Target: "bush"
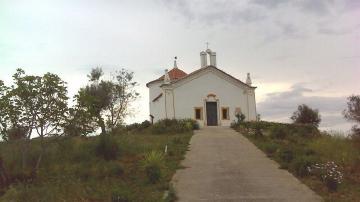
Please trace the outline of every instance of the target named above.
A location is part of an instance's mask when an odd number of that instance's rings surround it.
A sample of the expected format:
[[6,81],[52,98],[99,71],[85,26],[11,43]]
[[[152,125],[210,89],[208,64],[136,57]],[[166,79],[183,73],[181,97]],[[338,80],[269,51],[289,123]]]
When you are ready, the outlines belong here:
[[243,122],[244,122],[245,118],[246,118],[244,114],[242,113],[238,113],[234,116],[237,118],[237,123],[239,124]]
[[131,192],[125,188],[117,188],[112,191],[111,202],[129,202],[133,201],[133,197],[134,198]]
[[145,169],[146,174],[148,178],[149,182],[153,184],[159,181],[161,177],[161,171],[160,167],[153,165],[151,166],[147,166]]
[[269,143],[264,145],[264,150],[266,153],[267,154],[270,156],[271,156],[277,151],[278,147],[276,144],[272,143]]
[[181,144],[182,143],[182,139],[180,137],[176,137],[172,140],[173,144]]
[[[68,156],[71,157],[74,162],[83,161],[90,161],[96,153],[97,148],[99,144],[99,142],[84,141],[79,143],[69,139],[68,144],[66,147],[62,146],[61,148],[62,148],[65,154],[64,156]],[[73,144],[72,148],[70,147],[71,143]]]
[[297,111],[295,111],[291,117],[291,119],[295,122],[293,123],[306,124],[310,124],[316,127],[318,127],[319,124],[321,120],[319,113],[317,109],[313,109],[304,104],[300,105],[299,104]]
[[151,126],[151,122],[147,120],[146,120],[142,122],[141,125],[142,128],[147,128]]
[[129,131],[136,130],[140,131],[150,127],[151,125],[150,121],[146,120],[141,123],[136,123],[130,124],[125,127],[127,131],[128,130]]
[[359,149],[360,147],[360,128],[357,126],[353,126],[352,129],[352,133],[350,135],[351,139]]
[[259,137],[263,137],[262,127],[260,123],[259,122],[255,122],[254,124],[253,122],[253,127],[255,131],[254,132],[254,136],[258,138]]
[[26,137],[26,133],[27,135],[28,131],[25,127],[18,126],[17,126],[10,128],[7,132],[7,137],[8,141],[11,141],[25,139]]
[[153,184],[159,181],[162,175],[161,170],[164,164],[163,159],[164,161],[164,155],[160,152],[154,151],[152,151],[146,154],[142,163],[143,165],[143,167],[148,178],[149,182]]
[[164,120],[160,120],[153,125],[152,129],[152,133],[156,134],[175,133],[182,133],[186,132],[199,128],[197,121],[190,119],[162,119]]
[[99,140],[96,146],[96,152],[97,156],[101,156],[102,157],[106,160],[115,160],[117,157],[120,151],[119,145],[118,145],[116,140],[113,136],[104,134],[102,135],[100,135]]
[[310,173],[320,178],[324,183],[327,187],[330,192],[332,192],[337,191],[338,185],[342,183],[343,179],[343,174],[340,170],[338,165],[331,161],[332,162],[321,163],[317,163],[313,165],[308,167],[309,173]]
[[231,121],[230,127],[234,129],[236,129],[239,125],[237,122],[233,121],[232,123]]
[[287,137],[287,132],[288,132],[285,126],[280,125],[276,125],[276,126],[271,127],[270,132],[270,136],[271,138],[280,139],[285,139],[286,135]]
[[315,164],[316,160],[315,158],[306,156],[301,156],[300,158],[296,158],[293,163],[293,165],[292,167],[297,176],[303,177],[309,175],[309,171],[308,169],[311,165]]
[[294,156],[293,151],[291,149],[285,148],[286,149],[281,149],[279,153],[279,158],[284,162],[289,163],[293,160]]
[[310,124],[293,124],[291,128],[292,128],[293,132],[291,132],[299,136],[307,138],[310,138],[319,136],[320,134],[319,130],[314,126]]
[[200,126],[198,122],[196,121],[193,125],[193,130],[199,130],[200,128]]
[[124,170],[122,165],[115,161],[114,161],[107,163],[105,172],[106,172],[108,176],[122,176],[124,174]]

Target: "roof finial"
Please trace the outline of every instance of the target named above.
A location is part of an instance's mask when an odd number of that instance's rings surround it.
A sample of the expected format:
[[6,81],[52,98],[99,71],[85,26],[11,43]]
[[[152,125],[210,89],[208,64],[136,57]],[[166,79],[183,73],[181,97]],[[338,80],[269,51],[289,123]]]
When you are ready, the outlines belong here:
[[250,77],[250,73],[247,73],[246,84],[250,86],[252,85],[252,82]]
[[175,59],[174,62],[174,68],[178,68],[177,65],[177,56],[175,56],[174,59]]
[[209,47],[209,42],[206,42],[206,49],[210,48]]

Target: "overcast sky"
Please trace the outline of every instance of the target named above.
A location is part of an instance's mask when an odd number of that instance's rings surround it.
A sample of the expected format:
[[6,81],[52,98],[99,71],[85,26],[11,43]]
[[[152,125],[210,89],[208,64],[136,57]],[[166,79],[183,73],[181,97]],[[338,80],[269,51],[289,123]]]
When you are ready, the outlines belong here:
[[141,98],[135,105],[137,113],[127,121],[141,121],[148,118],[148,90],[145,85],[149,81],[161,76],[165,68],[172,68],[174,55],[178,57],[178,66],[187,73],[198,69],[200,65],[199,52],[206,48],[205,42],[210,42],[209,48],[217,52],[217,63],[219,68],[242,80],[246,79],[246,73],[250,71],[254,85],[258,86],[256,91],[258,112],[266,120],[290,122],[289,117],[299,104],[304,103],[319,110],[323,119],[321,127],[325,129],[348,130],[351,126],[343,118],[341,112],[346,106],[346,97],[352,94],[360,94],[360,0],[232,0],[222,1],[208,0],[204,1],[192,0],[177,1],[173,0],[138,1],[134,0],[58,0],[38,1],[0,0],[0,79],[10,84],[15,69],[21,67],[29,74],[41,74],[48,72],[59,74],[68,84],[70,97],[74,95],[80,87],[86,85],[87,79],[86,75],[92,67],[101,66],[108,75],[116,69],[125,68],[135,72],[135,78],[139,83],[138,90],[141,94]]

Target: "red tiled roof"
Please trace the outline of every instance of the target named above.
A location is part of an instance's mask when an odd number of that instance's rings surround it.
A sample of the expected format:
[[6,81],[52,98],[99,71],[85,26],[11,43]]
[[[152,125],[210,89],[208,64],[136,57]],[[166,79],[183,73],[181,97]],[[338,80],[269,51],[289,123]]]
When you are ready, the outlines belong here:
[[[174,68],[172,69],[168,72],[168,73],[171,81],[183,78],[184,77],[188,74],[178,68]],[[164,79],[164,75],[162,75],[162,76],[155,80],[151,81],[146,84],[147,87],[148,85],[149,84],[153,82],[158,81],[159,81]]]

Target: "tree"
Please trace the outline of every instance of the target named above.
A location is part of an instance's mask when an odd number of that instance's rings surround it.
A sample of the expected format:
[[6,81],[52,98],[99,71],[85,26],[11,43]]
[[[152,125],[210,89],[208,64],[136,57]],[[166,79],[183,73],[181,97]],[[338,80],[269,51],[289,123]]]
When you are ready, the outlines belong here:
[[70,108],[68,117],[67,122],[64,127],[64,134],[70,136],[85,136],[90,133],[94,132],[96,128],[96,124],[90,115],[90,114],[85,111],[81,108]]
[[[343,111],[344,117],[348,120],[356,122],[358,124],[360,124],[360,95],[352,95],[347,98],[348,102],[347,103],[347,109],[346,109]],[[355,136],[360,137],[360,128],[356,125],[354,125],[352,129],[354,137]]]
[[[85,87],[80,89],[78,93],[75,97],[77,101],[77,109],[88,114],[86,115],[91,118],[101,129],[101,134],[106,134],[106,128],[114,129],[119,124],[120,124],[129,113],[129,109],[131,102],[137,98],[139,94],[133,88],[138,84],[132,81],[133,79],[133,72],[130,72],[124,69],[115,73],[111,80],[102,80],[103,72],[101,68],[94,68],[88,76],[90,83]],[[105,122],[105,117],[107,118]]]
[[20,121],[19,119],[21,113],[20,109],[18,105],[16,105],[15,101],[13,98],[13,92],[10,87],[5,86],[3,82],[3,81],[0,80],[0,136],[4,141],[15,140],[13,139],[18,139],[22,136],[24,136],[24,134],[20,135],[15,133],[19,132],[24,133],[27,129],[19,125]]
[[8,87],[5,86],[3,81],[1,79],[0,81],[0,137],[4,140],[6,141],[7,139],[7,132],[9,121],[9,117],[7,111],[8,107],[8,103],[9,101],[6,95],[7,95]]
[[316,127],[318,127],[320,122],[321,122],[321,118],[317,109],[313,109],[304,104],[300,105],[299,104],[297,111],[295,111],[291,117],[294,123],[305,124],[310,124]]
[[107,120],[107,124],[110,129],[114,129],[117,125],[123,123],[125,117],[131,114],[131,112],[129,109],[130,104],[138,98],[139,94],[134,89],[138,82],[134,82],[133,79],[134,75],[133,72],[129,72],[124,69],[121,70],[116,72],[114,78],[113,76],[114,84],[110,95],[111,100],[108,109],[110,113]]
[[[9,105],[7,106],[9,119],[18,121],[13,124],[13,131],[20,130],[25,133],[24,138],[29,145],[31,137],[35,132],[39,136],[41,144],[41,152],[38,158],[34,171],[36,172],[40,164],[43,155],[45,151],[44,137],[59,134],[65,122],[67,113],[67,90],[65,85],[66,83],[60,79],[56,74],[47,73],[42,76],[25,75],[25,73],[22,69],[18,69],[16,73],[13,76],[14,83],[7,95]],[[23,152],[25,156],[27,152],[27,147],[25,147]]]
[[360,95],[352,95],[347,98],[348,102],[347,103],[347,110],[346,108],[343,112],[345,118],[349,120],[354,121],[358,123],[360,123]]
[[[66,83],[63,81],[55,74],[47,73],[41,77],[39,76],[27,76],[24,71],[20,70],[14,75],[15,86],[13,86],[11,95],[14,102],[19,108],[21,112],[20,117],[21,115],[20,121],[22,126],[27,126],[27,128],[35,130],[40,138],[51,135],[58,135],[60,132],[68,111],[67,104],[68,99],[67,94]],[[31,136],[31,132],[27,135]]]

